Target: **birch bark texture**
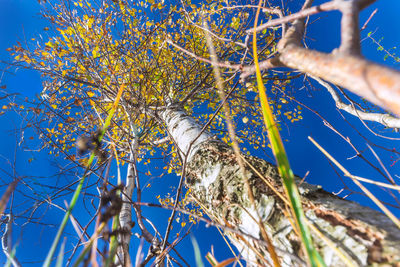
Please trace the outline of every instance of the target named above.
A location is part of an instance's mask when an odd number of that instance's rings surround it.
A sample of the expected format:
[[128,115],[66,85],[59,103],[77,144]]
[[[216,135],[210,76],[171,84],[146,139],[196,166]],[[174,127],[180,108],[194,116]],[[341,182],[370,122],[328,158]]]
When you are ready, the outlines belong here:
[[[186,182],[195,197],[205,209],[206,213],[218,223],[241,231],[244,235],[239,235],[229,231],[225,232],[229,237],[249,266],[265,265],[265,261],[269,261],[268,251],[257,224],[255,220],[257,212],[250,202],[233,150],[223,142],[212,138],[211,134],[205,131],[189,116],[180,110],[168,109],[161,116],[165,123],[169,133],[183,155],[187,155]],[[351,201],[345,200],[325,191],[320,187],[303,182],[297,177],[297,182],[302,198],[306,216],[311,223],[345,255],[357,266],[393,266],[400,261],[400,230],[385,215]],[[253,169],[246,165],[246,174],[256,201],[256,208],[261,216],[264,226],[269,234],[280,258],[282,266],[299,266],[306,265],[301,243],[285,213],[287,209],[284,202],[278,196],[276,191],[285,194],[281,179],[275,166],[261,159],[254,157],[245,157],[246,161],[252,165],[275,188],[275,192],[265,183]],[[347,266],[337,255],[332,248],[312,230],[313,240],[320,253],[328,266]]]
[[120,214],[119,215],[119,222],[122,232],[118,237],[119,244],[117,252],[116,265],[119,266],[129,266],[130,264],[129,245],[131,237],[132,219],[132,207],[131,202],[133,191],[135,188],[135,180],[137,177],[136,161],[137,159],[136,155],[138,147],[138,143],[136,138],[134,138],[131,145],[131,151],[130,155],[127,174],[122,196],[122,200],[123,202]]

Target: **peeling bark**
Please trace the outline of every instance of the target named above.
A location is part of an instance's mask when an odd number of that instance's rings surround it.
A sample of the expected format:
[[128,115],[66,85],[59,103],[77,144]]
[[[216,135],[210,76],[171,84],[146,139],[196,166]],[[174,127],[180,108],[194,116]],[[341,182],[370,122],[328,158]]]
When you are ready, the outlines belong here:
[[[201,127],[181,111],[167,110],[163,116],[171,136],[182,151],[191,156],[187,163],[187,185],[191,188],[193,193],[205,207],[212,218],[221,224],[233,226],[258,239],[262,239],[258,225],[249,215],[255,216],[256,212],[251,204],[233,151],[221,141],[210,139],[210,134],[206,132],[201,132]],[[300,184],[300,179],[296,178],[302,198],[306,216],[315,226],[358,266],[377,265],[393,265],[400,260],[400,231],[385,215],[351,201],[344,200],[323,190],[318,186],[311,185],[304,182]],[[303,264],[295,259],[299,257],[305,261],[300,240],[295,233],[289,221],[284,215],[285,205],[281,199],[247,166],[248,179],[256,200],[256,206],[264,224],[280,257],[282,266],[297,266]],[[255,243],[250,239],[244,241],[234,234],[228,233],[230,239],[247,261],[249,266],[255,266],[262,263],[254,251],[250,249],[249,244],[253,245],[262,256],[269,260],[267,247]],[[245,157],[278,191],[284,194],[284,189],[276,167],[266,161],[253,157]],[[328,266],[346,266],[330,247],[312,231],[314,242]],[[197,137],[194,133],[200,135],[194,143],[194,152],[186,151],[191,142],[185,132],[191,133],[192,142]]]
[[179,141],[178,149],[182,157],[187,157],[187,161],[189,162],[198,149],[199,144],[212,137],[208,132],[202,132],[202,130],[194,120],[184,112],[180,110],[172,109],[166,109],[161,116],[166,125],[168,129],[169,134],[175,141]]

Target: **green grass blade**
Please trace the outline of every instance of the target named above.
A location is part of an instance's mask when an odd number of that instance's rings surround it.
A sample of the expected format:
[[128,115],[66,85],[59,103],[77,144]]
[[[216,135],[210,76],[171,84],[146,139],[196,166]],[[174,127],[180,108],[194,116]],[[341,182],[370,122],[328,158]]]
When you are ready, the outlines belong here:
[[66,240],[64,238],[64,242],[61,245],[59,253],[57,258],[56,267],[62,267],[64,257],[65,243]]
[[85,257],[90,251],[92,247],[94,242],[95,242],[99,235],[103,230],[106,225],[105,221],[104,223],[103,221],[98,227],[95,232],[87,243],[84,249],[80,255],[79,255],[78,259],[74,262],[73,267],[77,267],[79,266],[81,262],[83,262]]
[[12,262],[12,260],[13,262],[15,257],[17,245],[15,245],[12,250],[9,256],[8,258],[7,256],[7,260],[5,265],[6,267],[10,267]]
[[[300,231],[302,242],[304,244],[310,265],[314,267],[321,266],[326,266],[322,258],[313,246],[313,244],[310,232],[307,226],[305,216],[302,208],[300,196],[294,178],[284,147],[269,104],[261,74],[258,61],[257,50],[257,44],[256,31],[254,30],[253,39],[253,47],[254,61],[256,68],[257,81],[264,122],[267,128],[269,138],[272,150],[276,160],[279,172],[282,177],[286,192],[291,204],[291,209],[295,217],[296,223]],[[256,14],[254,29],[256,29],[262,1],[261,0]]]
[[203,263],[201,254],[199,246],[194,236],[192,234],[191,236],[191,240],[194,250],[196,265],[198,267],[204,267],[204,263]]
[[[114,260],[114,257],[117,251],[118,245],[118,240],[116,235],[112,235],[110,239],[111,246],[110,247],[109,252],[109,256],[106,261],[105,267],[111,266]],[[113,219],[112,230],[115,231],[116,231],[119,225],[119,217],[117,214]],[[120,194],[120,192],[118,189],[118,194]]]
[[[64,216],[55,238],[45,260],[43,267],[49,267],[63,232],[65,228],[73,209],[75,206],[81,192],[84,181],[96,155],[92,152],[89,159],[84,175],[80,181],[69,204],[68,209]],[[121,85],[115,100],[113,106],[108,115],[101,131],[101,133],[98,139],[100,143],[103,137],[111,122],[111,120],[117,108],[120,99],[124,90],[124,85]]]

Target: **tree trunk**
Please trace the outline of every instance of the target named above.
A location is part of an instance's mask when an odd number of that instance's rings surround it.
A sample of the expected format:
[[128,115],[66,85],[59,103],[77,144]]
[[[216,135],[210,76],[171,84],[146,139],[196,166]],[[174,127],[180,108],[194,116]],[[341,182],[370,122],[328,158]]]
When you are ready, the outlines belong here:
[[[258,225],[252,218],[256,218],[257,213],[251,204],[234,153],[230,147],[218,140],[213,139],[209,133],[201,131],[201,127],[191,118],[181,111],[172,109],[168,109],[161,115],[168,129],[169,133],[176,143],[182,155],[188,155],[186,170],[187,184],[191,189],[194,195],[202,204],[211,218],[220,224],[230,226],[248,235],[240,236],[231,232],[227,233],[231,241],[245,259],[250,267],[270,260],[265,242],[256,242],[262,239]],[[297,178],[300,193],[302,197],[305,214],[310,222],[357,266],[374,265],[393,265],[400,260],[400,231],[385,215],[351,201],[344,200],[321,189],[321,187],[303,183]],[[277,195],[250,167],[246,165],[247,176],[256,200],[256,206],[266,229],[278,253],[282,266],[294,266],[305,265],[306,260],[302,248],[301,241],[295,233],[291,223],[283,213],[286,209],[285,204]],[[244,157],[247,161],[256,168],[278,192],[284,194],[284,190],[276,167],[264,160],[253,157]],[[312,230],[313,240],[320,253],[328,266],[347,266],[317,233]]]
[[137,159],[136,155],[138,146],[137,140],[138,139],[134,138],[131,145],[131,152],[129,160],[127,175],[125,183],[125,186],[123,190],[122,199],[123,202],[119,216],[119,222],[121,230],[122,230],[118,237],[119,244],[117,252],[116,263],[117,266],[130,266],[129,245],[131,239],[132,217],[132,208],[131,201],[133,193],[135,186],[135,178],[137,177],[136,160]]

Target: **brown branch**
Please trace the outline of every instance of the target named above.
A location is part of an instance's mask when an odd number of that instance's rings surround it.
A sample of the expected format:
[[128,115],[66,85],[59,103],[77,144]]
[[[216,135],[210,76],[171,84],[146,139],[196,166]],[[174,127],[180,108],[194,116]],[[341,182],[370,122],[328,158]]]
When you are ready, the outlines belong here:
[[342,13],[341,26],[341,43],[338,52],[344,55],[348,54],[353,56],[360,55],[361,51],[360,46],[360,40],[359,19],[358,12],[359,14],[358,6],[356,2],[352,1],[335,1],[338,3],[338,7]]
[[[360,0],[348,1],[351,5],[340,0],[338,1],[332,1],[326,4],[331,4],[330,8],[336,7],[345,13],[342,23],[342,36],[344,39],[337,55],[323,53],[316,51],[303,48],[301,44],[301,40],[304,32],[304,21],[299,19],[294,22],[282,40],[278,43],[279,61],[287,67],[299,70],[305,73],[313,75],[345,88],[377,105],[381,106],[399,115],[400,115],[400,72],[387,67],[376,64],[360,58],[358,51],[358,44],[355,45],[359,32],[355,27],[358,15],[359,11],[375,1],[373,0]],[[304,12],[303,16],[297,15],[298,18],[304,18],[310,8],[308,8],[312,1],[307,1],[299,13]],[[262,70],[271,67],[270,62],[261,62]],[[343,29],[346,24],[353,29]],[[341,53],[347,56],[340,56]],[[351,9],[346,11],[346,7]]]
[[[284,65],[282,65],[277,57],[274,57],[263,61],[259,63],[260,69],[260,70],[264,71],[273,68],[277,67],[281,67]],[[255,73],[256,69],[255,65],[253,65],[249,66],[243,67],[243,70],[241,76],[240,76],[242,80],[243,80],[248,77],[254,73]]]
[[361,31],[363,31],[367,26],[370,21],[375,14],[377,13],[378,9],[375,9],[371,14],[367,20],[366,20],[364,24],[360,30]]
[[200,61],[205,62],[212,65],[215,65],[221,68],[226,68],[231,69],[238,70],[242,67],[241,66],[240,64],[235,64],[233,65],[228,62],[223,63],[221,62],[217,62],[215,63],[210,60],[199,56],[194,53],[189,51],[182,47],[172,42],[171,40],[167,39],[167,43],[170,44],[179,50],[192,57]]
[[400,72],[384,66],[353,56],[336,56],[307,49],[294,45],[290,45],[280,52],[279,60],[288,67],[293,68],[320,78],[345,88],[377,105],[381,106],[399,115],[400,115]]
[[[294,21],[298,19],[304,18],[311,15],[321,13],[319,12],[329,11],[337,9],[337,7],[336,2],[332,1],[327,3],[326,3],[306,9],[304,9],[296,13],[283,17],[281,17],[277,19],[271,20],[266,23],[259,26],[255,29],[258,32],[268,28],[276,26],[280,24],[288,23]],[[251,33],[255,30],[253,28],[247,30],[246,33]]]
[[[225,225],[218,223],[218,221],[208,219],[186,210],[178,207],[175,209],[181,213],[192,216],[194,218],[205,223],[207,227],[212,226],[217,227],[225,231],[229,232],[245,237],[249,239],[253,242],[262,245],[267,245],[267,242],[261,239],[262,238],[255,237],[250,234],[243,231],[239,228],[235,228],[229,225]],[[168,206],[164,206],[159,204],[144,202],[137,202],[134,204],[143,206],[159,208],[169,210],[173,210],[175,208]],[[296,255],[288,253],[287,252],[277,248],[280,253],[284,254],[289,257],[294,261],[301,266],[305,265],[305,262]]]

